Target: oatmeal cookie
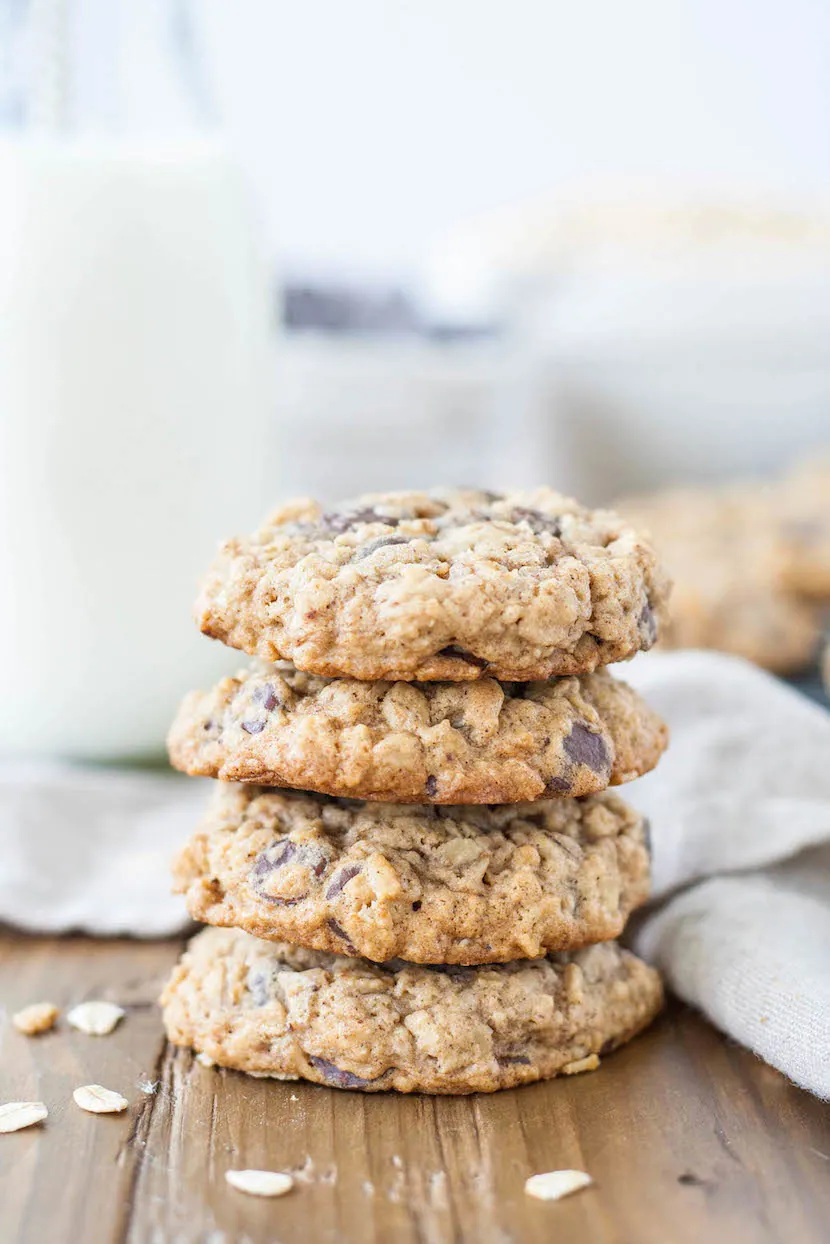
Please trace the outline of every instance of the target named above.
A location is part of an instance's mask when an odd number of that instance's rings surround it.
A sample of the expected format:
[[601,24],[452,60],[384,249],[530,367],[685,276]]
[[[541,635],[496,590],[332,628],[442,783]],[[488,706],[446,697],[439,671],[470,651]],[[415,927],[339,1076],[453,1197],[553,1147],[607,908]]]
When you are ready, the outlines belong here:
[[662,990],[657,972],[612,942],[570,954],[477,968],[431,968],[399,962],[382,965],[257,940],[238,930],[208,930],[197,935],[175,971],[162,997],[166,1032],[174,1044],[192,1047],[218,1065],[286,1080],[301,1078],[336,1088],[458,1094],[493,1091],[569,1072],[624,1043],[645,1027],[661,1008]]
[[655,766],[667,743],[667,726],[629,686],[604,672],[533,683],[501,683],[489,678],[470,683],[421,683],[328,679],[301,673],[286,663],[225,678],[210,693],[193,692],[184,700],[167,741],[173,766],[192,775],[311,790],[335,795],[413,803],[505,803],[553,795],[581,796],[632,780]]
[[440,807],[369,803],[220,783],[204,822],[174,862],[174,882],[195,919],[218,925],[238,926],[260,937],[382,961],[398,956],[414,962],[469,964],[533,957],[619,936],[630,911],[648,898],[650,869],[648,833],[644,819],[614,794],[501,806]]
[[615,513],[590,510],[547,488],[530,492],[490,493],[469,490],[369,494],[329,511],[313,501],[299,500],[279,508],[253,537],[228,541],[206,579],[196,611],[203,632],[265,660],[290,659],[299,670],[326,676],[400,680],[470,680],[486,677],[522,681],[586,672],[629,657],[655,643],[663,615],[668,587],[649,545]]
[[819,627],[817,611],[793,592],[787,582],[787,555],[780,522],[770,512],[768,499],[757,485],[724,490],[687,488],[670,491],[646,498],[618,502],[622,511],[649,532],[674,581],[670,620],[661,633],[661,646],[673,648],[709,648],[741,656],[769,670],[783,674],[796,672],[810,663],[818,641]]

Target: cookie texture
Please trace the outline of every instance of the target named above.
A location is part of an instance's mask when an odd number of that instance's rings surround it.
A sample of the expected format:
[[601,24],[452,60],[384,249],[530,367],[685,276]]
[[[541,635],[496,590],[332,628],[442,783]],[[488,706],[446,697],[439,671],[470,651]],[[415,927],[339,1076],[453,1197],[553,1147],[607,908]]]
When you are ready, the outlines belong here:
[[490,803],[532,800],[546,795],[581,796],[632,780],[655,766],[667,743],[667,727],[631,688],[604,672],[527,684],[484,679],[471,683],[417,683],[320,678],[281,664],[223,679],[211,692],[190,694],[182,705],[168,739],[171,763],[189,774],[319,791],[335,795],[415,803]]
[[673,579],[671,618],[660,634],[661,646],[675,648],[710,648],[738,655],[774,672],[793,673],[809,664],[817,646],[819,632],[818,611],[794,592],[788,581],[791,554],[783,535],[784,526],[780,507],[771,510],[770,495],[757,485],[719,491],[708,489],[677,489],[647,498],[619,502],[620,509],[650,534]]
[[529,958],[619,936],[630,911],[648,898],[650,867],[647,827],[642,817],[615,795],[607,794],[576,800],[550,800],[521,805],[451,807],[370,803],[220,784],[204,823],[174,861],[174,882],[194,919],[213,924],[240,927],[257,936],[379,961],[400,957],[414,962],[472,964]]
[[166,1031],[173,1043],[192,1047],[219,1065],[279,1079],[305,1079],[336,1088],[460,1094],[491,1091],[554,1076],[584,1059],[618,1047],[648,1024],[662,1004],[659,974],[612,942],[566,955],[479,968],[432,968],[400,962],[382,965],[261,941],[239,931],[210,929],[198,935],[174,972],[162,998]]
[[474,680],[485,676],[518,681],[585,672],[629,657],[655,643],[668,589],[650,546],[613,512],[588,510],[572,500],[545,488],[534,491],[499,494],[468,490],[369,494],[327,512],[314,501],[298,500],[278,509],[253,537],[228,541],[206,580],[196,610],[203,632],[268,661],[287,659],[304,672],[369,680]]

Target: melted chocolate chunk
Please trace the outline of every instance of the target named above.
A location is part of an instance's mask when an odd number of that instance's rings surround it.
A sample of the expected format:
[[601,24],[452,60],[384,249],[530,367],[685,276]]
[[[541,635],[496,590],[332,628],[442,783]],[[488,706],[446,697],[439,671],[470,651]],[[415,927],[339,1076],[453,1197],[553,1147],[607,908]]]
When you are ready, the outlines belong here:
[[545,788],[547,792],[554,794],[568,794],[572,790],[572,786],[570,782],[566,777],[560,776],[553,776],[548,781]]
[[360,865],[349,865],[336,874],[328,888],[325,895],[326,899],[332,899],[342,892],[345,885],[361,871]]
[[561,518],[549,515],[537,510],[520,507],[516,507],[510,512],[510,521],[514,523],[524,522],[528,524],[535,535],[548,534],[561,538],[562,531]]
[[486,660],[481,658],[456,645],[452,644],[447,646],[439,651],[438,655],[443,656],[461,659],[472,665],[482,669],[486,669],[490,663]]
[[531,1065],[531,1060],[527,1055],[519,1054],[497,1053],[496,1056],[498,1062],[503,1065]]
[[325,1059],[309,1055],[309,1061],[321,1074],[328,1084],[342,1088],[363,1088],[374,1081],[362,1078],[346,1070],[340,1068]]
[[428,775],[425,785],[426,794],[430,797],[434,797],[437,792],[437,787],[438,785],[436,776],[432,775]]
[[405,536],[380,536],[360,546],[352,556],[351,561],[354,562],[361,561],[370,556],[379,549],[387,546],[407,544],[409,541]]
[[598,775],[608,770],[610,763],[610,758],[604,738],[600,735],[593,733],[583,722],[576,722],[563,742],[563,748],[568,758],[575,764],[584,764]]
[[396,527],[401,520],[399,518],[380,515],[374,508],[368,507],[363,509],[348,511],[334,511],[326,513],[322,516],[321,523],[327,534],[342,534],[361,524],[381,523],[389,527]]
[[332,932],[344,942],[347,949],[353,954],[357,953],[347,934],[337,922],[333,919],[329,918],[327,921],[327,925]]
[[291,839],[283,839],[261,853],[256,859],[249,874],[249,883],[259,896],[274,906],[292,906],[306,898],[307,894],[286,898],[270,894],[264,887],[264,883],[267,878],[290,862],[305,863],[318,877],[324,872],[328,862],[324,857],[317,858],[317,852],[299,847]]
[[249,970],[246,980],[246,985],[256,1006],[261,1007],[267,1004],[270,999],[270,991],[269,986],[272,979],[272,973],[260,967],[254,966]]
[[264,684],[254,689],[252,693],[251,699],[253,703],[260,704],[265,710],[270,712],[278,703],[278,699],[276,695],[274,686],[271,684]]

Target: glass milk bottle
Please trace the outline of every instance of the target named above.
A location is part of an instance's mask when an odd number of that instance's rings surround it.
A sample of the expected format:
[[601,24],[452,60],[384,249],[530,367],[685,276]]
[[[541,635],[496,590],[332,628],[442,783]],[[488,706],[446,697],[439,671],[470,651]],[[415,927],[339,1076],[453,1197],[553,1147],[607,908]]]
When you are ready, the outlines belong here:
[[[4,65],[3,111],[16,125],[0,142],[0,658],[3,664],[0,703],[0,756],[50,756],[110,760],[161,755],[166,727],[182,692],[208,682],[241,660],[199,635],[189,615],[198,580],[221,537],[253,524],[271,502],[272,452],[268,281],[255,241],[246,186],[220,143],[180,116],[164,138],[142,130],[116,98],[127,49],[142,47],[126,18],[142,8],[143,42],[157,54],[150,93],[157,105],[167,30],[166,6],[98,5],[100,25],[74,31],[72,4],[11,6],[23,19],[14,35],[27,54]],[[97,89],[83,63],[101,65],[101,40],[108,56],[104,85]],[[169,55],[170,79],[176,82],[177,54]],[[133,80],[130,107],[141,117]],[[96,7],[80,5],[89,25]],[[110,19],[117,8],[123,20],[117,28]]]

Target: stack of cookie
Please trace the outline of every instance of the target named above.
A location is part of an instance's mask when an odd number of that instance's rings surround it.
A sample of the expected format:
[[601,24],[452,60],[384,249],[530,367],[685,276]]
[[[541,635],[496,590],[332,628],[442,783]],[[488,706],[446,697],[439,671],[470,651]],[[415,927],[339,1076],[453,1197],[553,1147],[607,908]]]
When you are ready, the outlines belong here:
[[457,1093],[487,1091],[597,1066],[598,1056],[636,1034],[659,1009],[662,988],[655,972],[613,941],[649,890],[649,846],[644,820],[607,788],[637,777],[654,766],[666,744],[666,727],[632,690],[602,668],[654,644],[668,590],[650,549],[621,519],[544,490],[504,495],[471,491],[373,495],[328,512],[307,500],[283,507],[251,538],[227,543],[205,585],[198,610],[202,630],[261,662],[184,701],[168,740],[173,764],[188,773],[219,778],[208,817],[173,866],[191,915],[216,927],[197,935],[165,991],[165,1021],[170,1038],[216,1063],[258,1074],[358,1089]]

